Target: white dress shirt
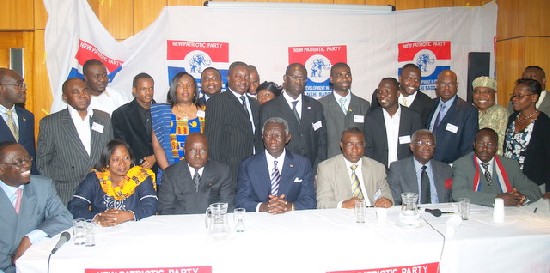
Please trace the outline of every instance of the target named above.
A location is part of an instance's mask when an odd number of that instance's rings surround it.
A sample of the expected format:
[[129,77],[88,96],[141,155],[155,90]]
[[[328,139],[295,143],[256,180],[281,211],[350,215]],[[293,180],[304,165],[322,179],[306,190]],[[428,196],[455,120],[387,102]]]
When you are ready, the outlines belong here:
[[76,109],[69,105],[66,106],[79,136],[79,138],[89,156],[91,155],[91,126],[90,119],[93,114],[93,110],[89,107],[88,108],[87,113],[83,120]]
[[390,166],[390,164],[398,159],[397,155],[397,151],[399,135],[400,116],[401,112],[401,106],[398,105],[398,108],[395,114],[392,116],[384,109],[383,109],[384,120],[386,132],[388,149],[388,159],[387,166]]
[[299,102],[296,105],[296,109],[300,118],[301,118],[302,108],[302,95],[298,96],[298,97],[296,100],[289,96],[286,91],[281,92],[283,93],[282,94],[290,108],[291,109],[293,109],[293,103],[291,102],[297,101]]

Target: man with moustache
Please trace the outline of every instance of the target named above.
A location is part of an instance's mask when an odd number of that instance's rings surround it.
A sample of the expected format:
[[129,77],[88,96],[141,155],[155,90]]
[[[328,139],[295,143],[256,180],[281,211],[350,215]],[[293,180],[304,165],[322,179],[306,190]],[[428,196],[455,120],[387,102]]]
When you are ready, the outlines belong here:
[[370,103],[362,98],[358,97],[351,92],[352,74],[349,66],[346,63],[340,62],[332,66],[330,72],[330,81],[333,87],[333,93],[319,99],[319,102],[322,104],[324,117],[326,121],[327,141],[327,157],[332,157],[341,154],[340,146],[341,132],[350,127],[362,127],[364,122],[365,117],[370,107]]
[[114,138],[122,140],[127,143],[134,153],[134,160],[133,164],[140,165],[144,168],[151,169],[156,173],[158,169],[153,151],[152,142],[152,130],[151,107],[151,103],[154,103],[153,97],[154,95],[154,79],[148,74],[143,72],[136,75],[133,80],[132,94],[135,98],[132,102],[125,104],[114,111],[111,118],[111,122],[113,127]]
[[328,208],[345,208],[350,209],[354,208],[355,201],[360,200],[365,200],[367,206],[384,207],[390,207],[394,204],[390,188],[386,180],[386,171],[384,165],[364,156],[365,146],[365,140],[363,132],[358,127],[352,127],[342,131],[340,147],[341,145],[342,154],[326,160],[319,164],[317,174],[317,208],[321,209]]
[[210,98],[207,103],[205,132],[209,148],[208,151],[210,158],[218,162],[228,164],[230,168],[232,181],[236,184],[239,165],[243,159],[262,149],[262,145],[259,139],[259,103],[254,99],[249,98],[246,94],[249,88],[249,78],[248,66],[243,62],[238,61],[231,64],[229,68],[228,83],[228,90]]
[[37,162],[40,173],[52,179],[62,202],[66,205],[73,195],[78,185],[98,161],[103,148],[113,137],[113,133],[110,118],[108,114],[100,110],[90,108],[90,96],[87,85],[79,78],[69,78],[62,84],[62,99],[68,104],[67,108],[43,118],[40,122],[38,141]]
[[471,104],[466,102],[457,96],[458,88],[457,76],[452,70],[444,70],[438,76],[436,83],[436,90],[437,98],[434,99],[434,108],[430,114],[427,125],[430,131],[432,131],[438,143],[438,149],[435,150],[434,159],[448,164],[472,151],[472,146],[478,127],[478,110]]
[[84,62],[83,68],[84,80],[88,87],[89,92],[91,96],[91,109],[96,109],[104,111],[110,115],[115,109],[130,101],[126,97],[118,91],[108,87],[109,79],[107,70],[104,64],[99,60],[95,59],[91,59]]
[[290,132],[293,137],[287,146],[288,150],[301,156],[308,158],[313,169],[315,170],[318,163],[326,159],[327,151],[326,136],[327,132],[322,105],[316,100],[303,94],[305,90],[305,86],[307,79],[307,72],[304,66],[298,63],[294,63],[287,66],[286,74],[282,77],[284,81],[283,85],[284,89],[281,96],[275,98],[262,106],[260,110],[260,121],[262,124],[272,117],[280,117],[288,122]]
[[475,151],[455,161],[453,165],[453,173],[452,196],[455,201],[461,198],[466,198],[470,199],[472,203],[484,206],[493,206],[495,197],[503,199],[505,206],[522,206],[529,203],[534,202],[541,198],[542,194],[537,184],[527,178],[520,169],[517,161],[496,155],[498,139],[498,136],[494,130],[489,128],[483,128],[475,135],[474,149]]
[[226,164],[216,162],[208,159],[208,146],[206,138],[203,133],[194,133],[189,135],[184,145],[185,155],[185,159],[177,163],[172,165],[165,170],[162,177],[163,181],[158,193],[159,202],[158,210],[160,214],[193,214],[204,213],[210,204],[219,202],[228,203],[230,211],[234,208],[235,189],[234,184],[231,180],[229,168]]
[[23,146],[14,142],[7,141],[0,143],[0,196],[0,202],[2,210],[0,214],[0,272],[11,273],[16,273],[15,263],[25,252],[30,246],[47,237],[51,237],[72,226],[72,216],[63,204],[57,194],[51,179],[44,176],[30,175],[32,161],[30,156]]
[[383,164],[388,168],[391,163],[410,156],[411,152],[409,146],[412,134],[421,127],[420,115],[406,107],[402,107],[398,102],[398,94],[399,84],[395,78],[383,78],[378,85],[377,100],[381,107],[375,109],[366,116],[364,126],[365,142],[366,140],[365,156],[373,159]]
[[239,170],[237,193],[235,203],[236,207],[243,207],[247,211],[266,212],[277,214],[295,210],[315,209],[316,203],[313,181],[313,173],[307,159],[288,150],[284,147],[291,139],[287,122],[283,119],[276,116],[267,120],[262,127],[262,136],[265,149],[246,159],[241,164]]
[[222,83],[221,75],[218,69],[211,67],[207,67],[202,71],[201,76],[201,88],[203,95],[199,98],[198,102],[201,104],[206,105],[209,98],[220,93],[221,93]]
[[29,111],[16,105],[17,104],[22,104],[26,102],[26,93],[27,89],[23,78],[15,71],[5,68],[0,68],[0,117],[0,142],[7,141],[11,141],[16,142],[24,146],[34,160],[31,169],[31,174],[39,174],[35,162],[36,155],[35,144],[35,126],[34,115]]
[[452,170],[449,165],[433,159],[433,154],[436,144],[433,133],[426,129],[420,129],[415,132],[412,137],[409,146],[414,155],[394,162],[390,166],[388,176],[388,182],[392,191],[392,195],[397,205],[402,205],[401,193],[410,192],[419,194],[419,204],[430,204],[451,202],[451,184]]

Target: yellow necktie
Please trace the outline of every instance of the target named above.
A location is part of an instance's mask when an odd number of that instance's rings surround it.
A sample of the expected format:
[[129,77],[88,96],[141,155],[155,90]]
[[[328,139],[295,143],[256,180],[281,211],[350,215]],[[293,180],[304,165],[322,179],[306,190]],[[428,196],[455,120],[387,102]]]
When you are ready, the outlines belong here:
[[358,177],[355,172],[355,171],[358,166],[357,164],[354,164],[350,167],[352,170],[351,178],[352,182],[352,189],[353,197],[356,197],[361,200],[364,199],[360,186],[360,183]]
[[9,109],[6,112],[7,117],[6,124],[12,133],[12,134],[17,142],[19,137],[17,128],[13,118],[13,110]]
[[405,96],[403,99],[403,106],[408,107],[407,100],[407,99]]

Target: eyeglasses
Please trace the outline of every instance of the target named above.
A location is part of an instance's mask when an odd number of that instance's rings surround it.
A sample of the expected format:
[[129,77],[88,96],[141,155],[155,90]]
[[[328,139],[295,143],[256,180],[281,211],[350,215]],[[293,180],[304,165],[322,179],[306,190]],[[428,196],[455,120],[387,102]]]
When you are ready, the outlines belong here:
[[7,163],[8,162],[0,163],[0,164],[11,165],[15,166],[19,168],[23,167],[24,165],[31,164],[33,159],[33,157],[29,157],[25,158],[20,158],[16,160],[15,161],[17,162],[13,162]]
[[425,146],[434,147],[435,145],[435,143],[431,141],[417,141],[413,143],[419,146]]
[[10,84],[2,83],[2,85],[11,86],[16,86],[20,89],[26,89],[27,87],[26,83],[24,82],[20,82],[22,83]]
[[526,97],[536,95],[534,94],[529,94],[525,95],[517,94],[511,94],[511,99],[512,99],[516,98],[521,100],[522,99]]
[[294,81],[302,81],[302,82],[308,79],[307,78],[307,77],[298,76],[290,75],[285,75]]

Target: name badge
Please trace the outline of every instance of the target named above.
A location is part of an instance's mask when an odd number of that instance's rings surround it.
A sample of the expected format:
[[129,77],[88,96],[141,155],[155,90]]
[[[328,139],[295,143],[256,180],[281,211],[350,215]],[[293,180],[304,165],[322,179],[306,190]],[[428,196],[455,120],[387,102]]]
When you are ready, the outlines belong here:
[[359,123],[364,123],[364,115],[354,115],[354,122]]
[[201,110],[197,110],[197,116],[201,118],[205,118],[205,111]]
[[312,124],[314,131],[316,131],[320,128],[322,127],[322,121],[318,121],[314,123],[312,123]]
[[400,136],[399,139],[399,144],[409,144],[411,141],[411,139],[409,135],[404,135],[406,136]]
[[458,132],[458,127],[450,123],[447,123],[446,128],[446,130],[455,134]]
[[95,122],[93,122],[91,128],[93,130],[99,133],[103,133],[104,126]]

